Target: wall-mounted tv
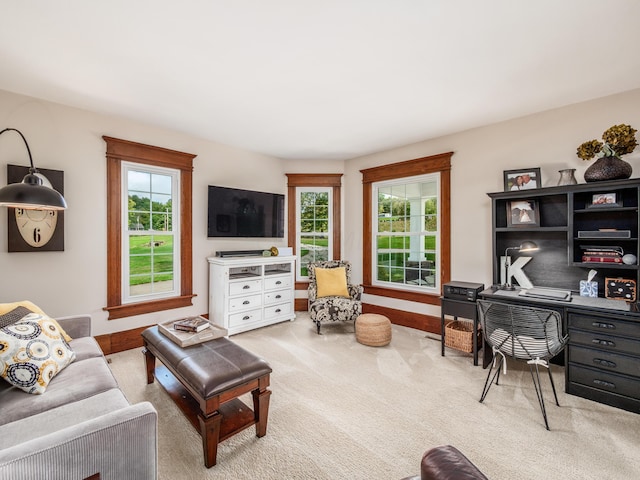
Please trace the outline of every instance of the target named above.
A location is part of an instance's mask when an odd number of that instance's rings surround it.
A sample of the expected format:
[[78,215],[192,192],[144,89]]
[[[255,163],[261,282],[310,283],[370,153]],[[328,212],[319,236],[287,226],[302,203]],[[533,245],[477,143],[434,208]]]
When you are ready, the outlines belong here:
[[284,195],[216,186],[208,186],[208,237],[262,237],[267,238],[284,237]]

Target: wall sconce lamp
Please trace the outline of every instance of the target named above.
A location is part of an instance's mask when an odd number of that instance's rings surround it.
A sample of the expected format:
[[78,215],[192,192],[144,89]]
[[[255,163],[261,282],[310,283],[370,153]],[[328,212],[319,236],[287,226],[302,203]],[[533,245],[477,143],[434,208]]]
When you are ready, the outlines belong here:
[[18,130],[14,128],[6,128],[0,132],[0,135],[8,131],[15,131],[21,136],[24,142],[29,156],[30,164],[29,173],[25,175],[21,183],[14,183],[0,188],[0,206],[28,209],[59,210],[63,210],[67,208],[67,203],[61,194],[55,190],[44,185],[42,179],[36,175],[38,171],[34,166],[29,146],[23,134]]
[[515,287],[511,283],[511,275],[510,273],[511,261],[510,257],[508,253],[511,250],[516,250],[522,252],[530,252],[539,250],[539,248],[535,242],[531,241],[524,241],[520,246],[514,247],[510,247],[506,248],[505,253],[505,267],[506,283],[499,288],[506,290],[515,290]]

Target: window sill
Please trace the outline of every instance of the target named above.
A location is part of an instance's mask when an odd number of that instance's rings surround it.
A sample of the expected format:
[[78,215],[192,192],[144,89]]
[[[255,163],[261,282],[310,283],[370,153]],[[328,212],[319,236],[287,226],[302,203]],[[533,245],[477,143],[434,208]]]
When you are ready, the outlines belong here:
[[107,306],[102,309],[109,312],[108,320],[123,318],[142,314],[178,308],[193,305],[192,300],[196,295],[190,295],[175,297],[159,300],[121,305]]
[[400,290],[393,289],[369,285],[364,285],[364,293],[367,294],[404,300],[435,305],[440,305],[440,297],[439,295]]

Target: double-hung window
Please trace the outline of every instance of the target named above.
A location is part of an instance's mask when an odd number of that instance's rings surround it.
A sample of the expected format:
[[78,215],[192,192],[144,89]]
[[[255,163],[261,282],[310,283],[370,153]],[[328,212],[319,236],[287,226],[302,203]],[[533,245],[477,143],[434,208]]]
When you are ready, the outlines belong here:
[[372,187],[373,217],[372,221],[374,242],[372,251],[375,274],[372,284],[378,286],[396,287],[400,285],[407,289],[437,294],[441,286],[437,273],[440,269],[440,245],[438,203],[440,182],[440,173],[433,173],[421,176],[374,183]]
[[180,292],[180,277],[174,273],[180,273],[180,222],[174,221],[175,213],[180,211],[180,177],[179,170],[122,162],[122,191],[127,193],[122,218],[127,220],[126,228],[122,228],[122,251],[127,253],[123,256],[123,303],[144,301],[175,296]]
[[308,277],[308,267],[309,263],[333,259],[332,233],[332,192],[331,188],[315,187],[299,187],[296,191],[296,210],[298,214],[296,220],[296,250],[299,254],[298,278]]
[[366,293],[424,303],[438,304],[442,285],[450,279],[450,177],[452,152],[440,154],[361,170],[363,177],[363,281]]
[[107,304],[104,309],[109,312],[109,320],[192,305],[192,179],[194,155],[167,149],[104,136],[107,147]]

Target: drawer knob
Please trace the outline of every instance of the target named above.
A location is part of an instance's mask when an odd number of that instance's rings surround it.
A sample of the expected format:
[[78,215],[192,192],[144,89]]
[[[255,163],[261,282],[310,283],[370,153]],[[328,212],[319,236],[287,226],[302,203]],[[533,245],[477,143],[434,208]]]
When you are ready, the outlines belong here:
[[247,315],[243,317],[243,320],[249,320],[251,317]]
[[593,322],[592,325],[593,326],[597,328],[611,329],[615,329],[616,328],[614,324],[602,322]]
[[281,297],[281,295],[276,295],[275,297],[276,299],[280,299]]
[[603,359],[595,358],[594,357],[593,362],[595,364],[612,368],[616,368],[617,364],[614,362]]
[[250,288],[250,286],[249,285],[245,285],[244,284],[243,289],[245,289],[245,290]]
[[282,282],[278,280],[278,281],[275,282],[276,285],[281,285],[282,283]]
[[246,300],[244,302],[243,300],[243,305],[247,305],[250,304],[250,301]]
[[275,313],[280,313],[281,311],[281,309],[277,309],[276,308]]
[[593,382],[596,385],[613,389],[617,388],[616,387],[614,383],[601,380],[597,379],[594,379]]
[[603,346],[616,347],[615,342],[607,340],[600,339],[594,338],[592,341],[593,344],[601,345]]

